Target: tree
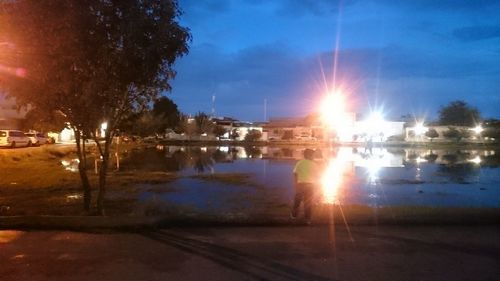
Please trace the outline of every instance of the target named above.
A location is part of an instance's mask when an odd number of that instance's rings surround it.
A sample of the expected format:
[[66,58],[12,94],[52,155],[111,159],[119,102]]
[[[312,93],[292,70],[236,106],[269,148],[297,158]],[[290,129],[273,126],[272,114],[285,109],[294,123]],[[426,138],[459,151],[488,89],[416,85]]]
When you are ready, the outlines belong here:
[[207,134],[212,132],[214,125],[210,118],[206,113],[202,112],[198,112],[194,117],[194,119],[196,126],[196,132],[199,134]]
[[220,138],[220,137],[224,136],[227,132],[227,131],[224,127],[220,125],[216,125],[213,129],[213,131],[214,135]]
[[431,143],[433,139],[439,137],[439,135],[437,131],[433,128],[430,128],[430,129],[426,131],[425,136],[431,139]]
[[480,122],[480,116],[479,112],[476,108],[469,106],[466,102],[459,100],[451,102],[449,105],[440,108],[439,114],[439,123],[442,125],[468,126],[474,126]]
[[240,136],[238,132],[238,129],[233,129],[230,135],[230,138],[233,140],[237,140],[239,137]]
[[67,120],[59,111],[44,112],[37,108],[30,110],[26,115],[24,120],[22,126],[25,131],[30,130],[35,130],[41,132],[48,132],[52,131],[59,132],[66,127]]
[[255,129],[251,129],[245,136],[245,141],[255,141],[259,140],[262,136],[262,135],[261,131]]
[[157,132],[161,132],[164,133],[168,127],[171,129],[178,127],[180,120],[180,113],[176,104],[171,100],[167,97],[163,96],[154,102],[152,111],[154,118],[160,120],[161,125],[157,128]]
[[458,130],[458,129],[450,126],[448,130],[443,132],[443,136],[446,138],[450,139],[454,139],[458,142],[460,142],[461,139],[470,137],[471,134],[470,131],[466,130]]
[[[17,0],[0,2],[0,41],[11,42],[16,50],[12,63],[23,66],[27,72],[5,77],[0,86],[10,95],[15,97],[20,105],[29,105],[44,112],[60,111],[69,122],[75,134],[80,176],[84,193],[84,209],[90,211],[91,186],[87,173],[87,152],[85,145],[87,138],[94,138],[102,163],[99,172],[97,201],[97,214],[103,214],[106,183],[111,141],[116,129],[129,114],[143,110],[164,91],[170,90],[169,80],[174,77],[173,63],[188,51],[189,31],[177,23],[179,12],[176,0],[125,0],[121,1],[89,0],[74,1],[70,0],[51,1]],[[102,122],[108,122],[102,142],[96,132]]]

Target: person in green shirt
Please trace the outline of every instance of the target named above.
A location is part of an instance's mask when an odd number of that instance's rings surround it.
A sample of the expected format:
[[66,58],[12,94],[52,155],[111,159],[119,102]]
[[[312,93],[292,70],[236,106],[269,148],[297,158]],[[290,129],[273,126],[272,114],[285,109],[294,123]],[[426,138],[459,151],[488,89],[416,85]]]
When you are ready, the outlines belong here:
[[293,178],[295,193],[293,205],[291,213],[291,218],[294,219],[298,216],[300,206],[303,201],[304,215],[307,225],[311,223],[312,207],[312,201],[315,189],[315,185],[318,178],[318,165],[313,161],[314,151],[311,149],[305,149],[304,154],[304,159],[299,160],[296,164],[293,170]]

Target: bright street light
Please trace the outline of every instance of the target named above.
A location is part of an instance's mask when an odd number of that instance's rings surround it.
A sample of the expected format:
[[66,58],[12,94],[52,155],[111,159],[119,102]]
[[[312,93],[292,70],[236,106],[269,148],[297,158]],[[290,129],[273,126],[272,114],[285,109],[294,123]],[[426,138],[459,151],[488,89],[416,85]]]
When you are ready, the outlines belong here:
[[423,122],[420,122],[415,125],[414,130],[416,135],[421,135],[425,134],[428,130],[428,128],[424,126]]
[[481,125],[477,125],[476,127],[471,129],[471,130],[475,132],[475,134],[479,134],[478,135],[484,130]]

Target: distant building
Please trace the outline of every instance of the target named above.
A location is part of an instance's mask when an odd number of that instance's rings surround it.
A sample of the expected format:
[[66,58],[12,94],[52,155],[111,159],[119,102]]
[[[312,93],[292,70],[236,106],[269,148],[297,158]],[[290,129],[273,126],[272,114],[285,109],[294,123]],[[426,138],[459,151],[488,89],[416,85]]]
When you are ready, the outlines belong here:
[[324,134],[324,130],[321,125],[317,118],[311,117],[290,117],[286,118],[271,118],[270,121],[263,125],[263,131],[267,136],[266,140],[319,140],[323,139]]

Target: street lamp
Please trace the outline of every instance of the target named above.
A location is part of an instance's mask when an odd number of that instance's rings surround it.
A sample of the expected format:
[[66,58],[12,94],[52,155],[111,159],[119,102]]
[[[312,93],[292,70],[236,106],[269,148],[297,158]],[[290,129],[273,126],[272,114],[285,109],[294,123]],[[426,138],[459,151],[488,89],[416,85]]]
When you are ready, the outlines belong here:
[[471,129],[471,130],[475,132],[475,134],[479,135],[484,129],[483,129],[481,125],[477,125],[477,126]]
[[421,135],[425,134],[428,130],[428,128],[424,126],[423,122],[420,122],[415,125],[414,130],[416,135]]

